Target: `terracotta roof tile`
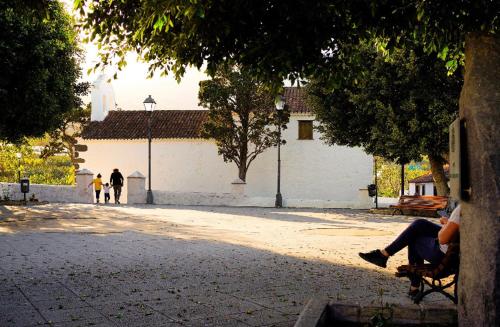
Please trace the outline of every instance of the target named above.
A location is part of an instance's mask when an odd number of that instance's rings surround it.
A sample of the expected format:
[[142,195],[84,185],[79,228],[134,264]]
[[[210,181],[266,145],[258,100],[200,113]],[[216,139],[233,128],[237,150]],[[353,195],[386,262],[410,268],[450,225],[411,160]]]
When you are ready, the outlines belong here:
[[[93,121],[83,130],[82,137],[85,139],[146,139],[148,130],[148,112],[143,111],[122,110],[124,111],[110,111],[105,119],[100,122]],[[152,138],[199,138],[202,126],[208,117],[208,110],[158,110],[153,112],[152,123]],[[312,113],[306,106],[304,100],[304,89],[293,87],[285,87],[284,92],[285,100],[289,107],[291,113]]]
[[308,114],[312,111],[306,106],[305,99],[305,92],[304,88],[290,87],[285,87],[284,92],[285,100],[289,107],[290,113],[304,113]]
[[[430,174],[423,175],[413,179],[408,182],[410,183],[430,183],[434,182],[432,173],[428,173]],[[445,168],[445,175],[447,180],[449,180],[449,169],[447,168]]]
[[[145,111],[133,111],[126,110],[122,111],[110,111],[106,118],[100,122],[93,121],[83,130],[82,137],[85,139],[146,139],[148,131],[148,117],[149,113]],[[153,112],[152,121],[152,138],[199,138],[202,125],[208,116],[208,110],[158,110]]]

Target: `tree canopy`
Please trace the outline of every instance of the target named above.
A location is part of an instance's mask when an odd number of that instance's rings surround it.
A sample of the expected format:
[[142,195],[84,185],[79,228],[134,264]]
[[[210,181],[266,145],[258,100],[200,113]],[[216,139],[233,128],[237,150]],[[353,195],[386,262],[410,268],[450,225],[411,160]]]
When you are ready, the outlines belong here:
[[449,193],[442,166],[448,151],[448,125],[458,116],[458,100],[463,79],[459,70],[450,76],[439,59],[434,56],[425,54],[422,49],[406,47],[402,49],[396,49],[388,56],[383,55],[372,43],[363,43],[350,48],[350,52],[343,55],[362,57],[355,70],[343,69],[344,61],[332,59],[326,73],[312,80],[307,87],[309,101],[320,123],[319,127],[325,140],[331,144],[354,146],[361,146],[369,153],[403,164],[408,163],[412,160],[421,160],[421,155],[428,155],[440,196]]
[[63,114],[73,109],[78,100],[75,94],[75,86],[80,75],[78,60],[79,51],[76,41],[76,34],[71,20],[58,1],[1,1],[0,6],[0,58],[1,63],[0,84],[0,105],[2,112],[0,116],[0,139],[16,142],[26,136],[42,136],[45,132],[54,128],[60,123]]
[[199,95],[200,105],[209,109],[208,118],[203,127],[202,135],[207,138],[215,139],[220,154],[226,162],[233,162],[237,165],[239,172],[238,176],[241,180],[246,181],[246,174],[248,169],[257,156],[270,147],[278,144],[278,124],[285,128],[289,117],[286,112],[278,116],[274,107],[274,98],[265,85],[257,80],[247,71],[236,68],[225,67],[218,70],[212,79],[200,82],[200,88]]
[[186,66],[193,65],[199,68],[206,62],[210,74],[214,73],[219,65],[227,63],[242,65],[267,81],[274,81],[281,85],[281,81],[286,77],[308,76],[322,70],[321,65],[345,43],[351,44],[372,34],[389,38],[386,44],[388,48],[400,42],[402,34],[418,40],[427,52],[439,52],[442,59],[446,59],[451,69],[460,62],[465,33],[472,32],[498,33],[500,26],[498,1],[483,0],[477,1],[464,0],[450,1],[413,1],[407,0],[385,1],[346,0],[333,2],[325,0],[313,1],[300,0],[280,1],[262,1],[226,0],[213,2],[197,1],[165,1],[149,0],[141,1],[75,0],[76,7],[80,9],[83,18],[82,26],[90,32],[90,38],[99,41],[103,63],[111,63],[115,55],[120,58],[119,67],[125,63],[125,55],[128,50],[137,51],[150,66],[151,70],[172,71],[179,77],[183,75]]
[[86,107],[80,97],[88,94],[90,87],[90,83],[83,82],[77,84],[75,88],[75,94],[78,96],[76,106],[71,110],[62,114],[62,118],[59,125],[54,129],[47,132],[47,141],[40,155],[42,158],[46,158],[56,154],[67,153],[72,161],[75,159],[75,145],[77,142],[76,138],[80,137],[84,126],[90,122],[91,112],[90,103]]

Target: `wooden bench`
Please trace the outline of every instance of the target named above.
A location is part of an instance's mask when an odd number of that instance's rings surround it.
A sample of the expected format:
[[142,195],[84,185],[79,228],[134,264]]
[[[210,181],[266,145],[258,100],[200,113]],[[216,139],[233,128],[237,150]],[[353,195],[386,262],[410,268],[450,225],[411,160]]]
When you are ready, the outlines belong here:
[[[419,293],[414,298],[414,303],[418,304],[426,295],[435,292],[439,292],[457,304],[457,285],[459,273],[459,268],[460,254],[459,243],[449,243],[447,252],[440,263],[436,266],[431,264],[413,265],[402,265],[397,268],[396,277],[405,277],[416,276],[420,278]],[[454,290],[453,295],[445,291],[448,288],[454,286]],[[453,276],[451,281],[447,281],[444,285],[442,279]],[[429,285],[430,289],[424,291],[425,285]]]
[[447,208],[448,204],[448,196],[416,196],[404,195],[399,198],[398,204],[389,206],[393,209],[392,215],[399,211],[403,215],[403,210],[424,212],[428,214],[432,214],[435,215],[438,210],[443,210]]

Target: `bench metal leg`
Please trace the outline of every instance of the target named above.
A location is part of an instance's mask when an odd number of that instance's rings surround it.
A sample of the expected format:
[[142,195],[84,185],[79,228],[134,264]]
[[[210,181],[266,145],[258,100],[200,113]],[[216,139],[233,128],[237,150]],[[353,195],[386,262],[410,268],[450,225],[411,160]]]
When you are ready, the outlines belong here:
[[[441,281],[433,279],[430,283],[426,278],[421,278],[420,289],[419,293],[414,297],[414,303],[419,304],[423,298],[427,295],[431,293],[438,292],[442,294],[454,302],[456,305],[458,301],[457,292],[457,286],[458,275],[455,275],[452,281],[444,285],[442,285]],[[444,290],[454,285],[455,285],[454,296]],[[431,288],[424,291],[425,284]]]

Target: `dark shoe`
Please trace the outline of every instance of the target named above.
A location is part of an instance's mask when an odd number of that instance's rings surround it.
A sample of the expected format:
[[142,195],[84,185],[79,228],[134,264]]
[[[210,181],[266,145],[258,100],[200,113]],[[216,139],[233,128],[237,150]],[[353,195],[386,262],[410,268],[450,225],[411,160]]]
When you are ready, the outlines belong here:
[[359,253],[359,256],[363,259],[371,263],[383,268],[386,268],[386,264],[388,259],[388,257],[384,256],[381,251],[377,249],[367,253]]

